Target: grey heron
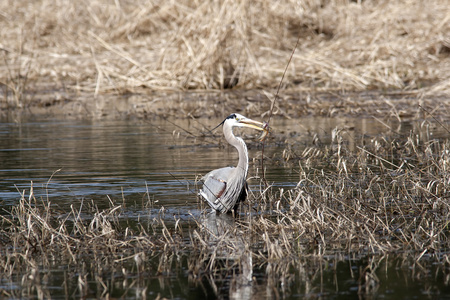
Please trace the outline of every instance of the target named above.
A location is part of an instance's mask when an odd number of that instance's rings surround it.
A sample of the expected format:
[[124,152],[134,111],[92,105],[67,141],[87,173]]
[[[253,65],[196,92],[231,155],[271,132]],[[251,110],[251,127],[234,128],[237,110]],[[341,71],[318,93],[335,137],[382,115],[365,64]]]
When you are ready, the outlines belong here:
[[264,131],[261,140],[268,134],[268,125],[245,117],[239,114],[235,113],[229,116],[215,128],[223,124],[223,131],[225,138],[229,144],[233,146],[237,149],[239,156],[238,166],[234,167],[226,167],[214,170],[208,173],[202,177],[203,187],[199,193],[215,211],[222,213],[228,212],[232,209],[236,209],[239,203],[245,200],[247,195],[247,184],[246,179],[248,171],[248,154],[247,147],[243,139],[234,135],[233,131],[233,127],[246,127]]

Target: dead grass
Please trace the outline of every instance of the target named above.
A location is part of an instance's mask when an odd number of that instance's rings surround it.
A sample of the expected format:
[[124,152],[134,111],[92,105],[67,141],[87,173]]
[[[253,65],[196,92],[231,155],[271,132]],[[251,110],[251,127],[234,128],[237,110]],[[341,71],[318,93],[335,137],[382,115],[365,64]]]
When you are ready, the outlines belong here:
[[[375,137],[366,140],[359,146],[350,148],[347,131],[337,127],[332,134],[332,144],[325,146],[318,144],[297,153],[295,144],[289,145],[279,158],[294,165],[300,176],[296,188],[287,191],[270,186],[250,195],[238,219],[228,215],[219,216],[207,214],[192,218],[195,224],[186,224],[175,218],[175,223],[169,225],[160,214],[145,221],[141,220],[132,228],[120,221],[122,209],[120,204],[111,203],[108,209],[100,210],[91,201],[73,204],[70,211],[62,213],[48,200],[35,198],[33,188],[21,195],[19,202],[8,214],[1,217],[0,243],[0,279],[15,282],[17,274],[24,274],[21,283],[26,289],[24,294],[11,296],[48,295],[43,276],[51,276],[52,267],[65,265],[76,274],[78,285],[69,289],[74,295],[87,296],[93,288],[92,281],[105,283],[96,287],[98,297],[107,297],[112,290],[110,276],[122,280],[127,288],[138,284],[147,276],[167,276],[185,268],[192,284],[203,285],[207,280],[217,296],[225,291],[238,298],[251,292],[258,283],[266,286],[265,296],[273,298],[288,295],[291,284],[301,277],[302,293],[307,294],[312,283],[323,275],[321,269],[330,263],[355,258],[368,258],[355,275],[360,294],[369,295],[381,285],[376,271],[392,261],[389,257],[396,257],[397,268],[413,268],[416,276],[427,276],[430,266],[438,266],[437,273],[447,276],[450,265],[449,217],[450,213],[450,144],[448,140],[434,139],[432,134],[412,131],[409,136]],[[266,275],[264,283],[254,281],[254,271],[263,269]]]
[[447,256],[449,247],[448,227],[450,175],[449,173],[450,145],[448,141],[441,141],[413,133],[404,140],[400,139],[374,138],[363,146],[358,146],[354,152],[348,148],[344,130],[336,129],[333,133],[333,145],[324,147],[320,146],[307,148],[301,153],[295,153],[291,147],[283,153],[284,159],[299,161],[299,181],[295,190],[283,191],[273,199],[265,200],[264,195],[274,195],[270,190],[262,193],[263,209],[272,211],[273,219],[269,221],[266,216],[261,218],[262,229],[277,227],[283,238],[277,238],[284,249],[272,255],[281,258],[286,252],[296,250],[291,247],[293,238],[305,246],[317,244],[323,252],[326,248],[373,253],[387,253],[393,251],[416,251],[418,260],[426,254],[442,259],[442,255]]
[[[32,186],[28,193],[23,192],[18,204],[14,206],[8,215],[2,215],[0,238],[1,245],[0,266],[0,280],[11,283],[20,282],[22,289],[4,290],[2,296],[15,297],[32,297],[45,298],[50,295],[49,278],[60,271],[58,266],[65,266],[64,280],[66,296],[73,293],[84,297],[92,292],[92,282],[99,284],[97,297],[106,297],[111,291],[109,276],[115,274],[117,280],[122,278],[125,289],[136,284],[136,279],[129,274],[147,274],[150,270],[162,273],[172,265],[163,258],[169,257],[174,249],[180,249],[181,235],[177,235],[181,228],[169,230],[161,219],[156,216],[134,229],[121,224],[119,218],[123,207],[112,203],[109,209],[99,210],[95,204],[87,201],[71,205],[71,211],[61,213],[57,206],[45,199],[36,199]],[[144,272],[144,260],[147,264],[155,257],[161,256],[160,267],[153,265]],[[108,287],[102,280],[109,282]],[[70,286],[75,281],[77,286]]]
[[[66,97],[73,98],[83,94],[92,95],[169,90],[241,88],[246,89],[264,88],[269,90],[277,86],[296,40],[300,36],[300,45],[287,72],[284,87],[305,91],[361,91],[372,89],[410,91],[428,96],[449,95],[450,54],[449,21],[450,10],[446,0],[420,1],[305,1],[257,2],[228,0],[208,2],[176,1],[89,1],[81,3],[41,0],[37,1],[3,1],[0,5],[0,50],[4,64],[0,64],[0,81],[3,85],[4,101],[12,106],[17,100],[26,101],[22,96],[25,92],[31,100],[32,95],[46,90],[59,91]],[[27,78],[26,85],[21,87],[22,78]]]

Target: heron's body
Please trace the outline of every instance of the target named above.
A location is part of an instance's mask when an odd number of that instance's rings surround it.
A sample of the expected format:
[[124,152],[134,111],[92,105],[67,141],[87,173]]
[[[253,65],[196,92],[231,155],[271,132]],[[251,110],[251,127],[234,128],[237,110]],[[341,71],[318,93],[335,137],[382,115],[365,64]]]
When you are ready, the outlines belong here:
[[224,135],[227,141],[238,150],[239,160],[237,167],[226,167],[214,170],[206,174],[202,179],[204,183],[200,194],[208,203],[212,208],[218,212],[224,213],[236,208],[238,204],[246,199],[247,193],[247,184],[246,180],[248,171],[248,151],[245,143],[241,138],[234,136],[232,127],[248,127],[260,130],[266,130],[264,124],[244,117],[238,114],[232,114],[222,122]]

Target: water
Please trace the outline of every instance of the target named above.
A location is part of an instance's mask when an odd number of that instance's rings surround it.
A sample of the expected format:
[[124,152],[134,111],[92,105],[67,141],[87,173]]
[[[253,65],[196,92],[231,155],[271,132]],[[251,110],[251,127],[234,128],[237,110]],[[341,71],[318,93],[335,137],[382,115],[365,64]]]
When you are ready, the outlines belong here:
[[0,197],[9,202],[17,198],[17,191],[13,188],[14,184],[21,190],[29,187],[31,180],[35,186],[45,187],[48,197],[57,199],[78,198],[92,198],[99,201],[106,199],[105,195],[116,197],[128,196],[134,194],[142,194],[146,192],[146,181],[150,193],[155,196],[173,195],[186,195],[185,191],[180,192],[180,184],[168,172],[173,172],[177,176],[194,175],[197,171],[194,165],[182,166],[181,150],[169,149],[174,143],[174,139],[169,132],[144,124],[136,125],[124,123],[107,123],[59,122],[40,122],[23,124],[2,124],[1,162],[0,171],[2,191]]
[[[0,123],[0,197],[4,205],[16,204],[19,193],[29,189],[32,181],[37,196],[47,198],[57,202],[64,208],[74,199],[92,199],[98,202],[108,202],[107,195],[116,200],[124,198],[128,204],[141,203],[143,197],[150,197],[167,208],[178,207],[193,209],[197,207],[195,196],[196,190],[195,183],[199,176],[213,169],[237,164],[237,155],[235,149],[227,145],[222,136],[221,130],[216,130],[215,136],[204,136],[208,129],[215,127],[221,119],[195,121],[191,120],[157,121],[142,122],[134,121],[39,121],[27,123]],[[385,132],[386,128],[374,120],[338,120],[323,118],[307,118],[300,122],[293,120],[273,121],[274,135],[295,143],[296,151],[301,152],[304,147],[311,144],[313,139],[311,131],[316,132],[322,143],[329,144],[332,129],[337,126],[349,128],[350,142],[355,144],[363,133],[369,136]],[[281,187],[291,187],[297,184],[297,171],[281,163],[279,153],[283,151],[285,145],[270,144],[266,144],[265,157],[274,158],[274,164],[267,169],[266,177],[269,182]],[[260,157],[260,145],[254,132],[246,130],[250,159]],[[250,165],[250,176],[260,176],[260,163],[255,161]],[[250,180],[251,185],[259,184],[257,180]]]
[[[152,212],[142,206],[149,200],[155,205],[151,208],[155,213],[162,208],[184,220],[201,215],[202,207],[195,195],[197,191],[196,181],[200,176],[215,168],[236,164],[237,156],[234,149],[225,144],[220,129],[213,137],[205,130],[212,128],[222,120],[216,119],[207,120],[101,121],[38,121],[19,123],[0,123],[0,202],[3,214],[20,199],[20,192],[28,195],[31,184],[37,199],[49,199],[62,212],[67,211],[74,201],[93,201],[101,208],[108,208],[110,201],[123,203],[126,208],[123,214],[129,220],[135,220]],[[325,145],[331,143],[333,127],[345,128],[351,150],[366,139],[385,134],[407,134],[413,127],[424,126],[419,123],[385,124],[373,119],[350,119],[306,118],[302,120],[276,120],[272,123],[274,140],[266,145],[264,154],[268,159],[266,178],[277,187],[287,189],[294,187],[298,181],[298,172],[296,167],[283,162],[280,154],[289,142],[298,154],[307,146],[318,140]],[[293,272],[294,283],[288,294],[264,291],[266,297],[284,296],[293,298],[309,296],[315,298],[354,298],[368,294],[361,291],[360,277],[368,257],[351,258],[343,256],[337,256],[318,262],[305,261],[303,266]],[[375,258],[380,263],[375,278],[381,282],[377,291],[378,295],[390,299],[415,298],[432,295],[448,296],[444,282],[448,281],[437,266],[429,266],[429,277],[416,279],[400,256]],[[208,297],[215,298],[212,286],[219,284],[219,291],[229,298],[230,277],[221,283],[205,279],[200,283],[193,284],[189,277],[185,261],[180,261],[177,271],[167,276],[156,275],[132,284],[133,288],[127,289],[123,283],[114,287],[112,294],[132,298],[144,294],[151,298],[159,296],[184,299]],[[54,270],[41,270],[49,277],[47,287],[58,299],[68,295],[60,278],[76,290],[76,276],[70,276],[72,270],[63,266]],[[249,155],[251,159],[250,176],[260,176],[261,147],[252,131],[244,131],[249,147]],[[256,280],[250,292],[244,289],[241,296],[250,294],[254,299],[258,294],[255,290],[265,290],[270,280],[264,268],[255,266],[253,272]],[[9,292],[21,290],[21,274],[15,274],[6,285],[0,283]],[[250,179],[250,188],[256,192],[259,188],[259,179]],[[98,284],[91,282],[91,289],[97,289]],[[446,133],[433,130],[434,135]],[[431,134],[425,129],[421,134]]]
[[[184,206],[189,209],[197,207],[195,199],[197,177],[213,169],[237,164],[237,154],[234,148],[228,146],[224,140],[220,128],[212,137],[207,131],[222,120],[217,119],[198,122],[187,120],[143,122],[111,121],[100,122],[74,121],[41,121],[26,123],[0,123],[0,199],[7,205],[16,204],[20,192],[29,189],[32,181],[37,196],[48,198],[57,202],[64,207],[68,199],[93,199],[97,202],[108,201],[106,195],[114,199],[125,198],[129,204],[142,202],[142,197],[150,196],[161,204],[170,207]],[[282,165],[275,165],[269,168],[266,174],[268,181],[280,186],[295,186],[297,180],[295,172]],[[254,132],[246,131],[250,159],[260,157],[260,145]],[[276,130],[302,130],[302,126],[293,122],[274,124]],[[267,144],[265,155],[271,157],[283,148]],[[250,167],[250,176],[258,175],[259,163],[253,163]],[[319,128],[328,134],[334,124],[319,124]],[[293,141],[308,134],[295,132]],[[250,180],[250,184],[257,184],[256,180]]]

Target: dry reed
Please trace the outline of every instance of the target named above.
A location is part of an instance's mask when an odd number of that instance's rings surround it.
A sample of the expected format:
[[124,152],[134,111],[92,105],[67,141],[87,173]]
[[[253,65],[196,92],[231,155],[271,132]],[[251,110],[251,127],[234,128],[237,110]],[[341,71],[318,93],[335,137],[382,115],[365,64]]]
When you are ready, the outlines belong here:
[[[139,293],[146,294],[145,278],[154,276],[162,279],[185,269],[192,285],[203,285],[207,281],[216,295],[229,294],[238,299],[259,284],[266,287],[265,296],[274,298],[292,294],[293,282],[300,283],[301,294],[314,294],[313,283],[323,277],[323,268],[351,259],[363,261],[353,277],[358,279],[358,294],[369,295],[380,286],[379,271],[396,261],[396,268],[414,269],[414,276],[425,277],[432,266],[438,267],[436,274],[444,274],[448,278],[450,262],[449,247],[450,144],[448,139],[435,139],[429,131],[412,132],[407,136],[379,136],[367,138],[358,146],[350,146],[346,129],[337,128],[331,132],[332,140],[330,145],[324,146],[317,142],[303,150],[294,143],[273,159],[281,159],[298,171],[298,182],[295,188],[287,190],[268,187],[252,193],[237,220],[229,216],[203,215],[194,218],[195,226],[177,218],[169,225],[163,211],[147,220],[142,219],[132,226],[120,220],[124,207],[110,201],[110,208],[100,209],[90,201],[74,202],[70,209],[64,212],[45,198],[35,198],[33,185],[21,195],[18,204],[0,216],[0,281],[14,287],[20,281],[20,289],[5,290],[3,296],[23,298],[35,295],[39,298],[49,297],[48,279],[55,276],[55,267],[68,266],[64,278],[69,295],[87,296],[96,290],[96,297],[106,298],[113,292],[115,281],[122,281],[126,293],[136,288]],[[255,272],[266,274],[263,284],[252,277]],[[149,199],[143,207],[153,211],[154,203]]]
[[160,2],[148,1],[90,1],[82,4],[43,0],[31,2],[23,1],[2,1],[0,5],[0,50],[4,64],[0,64],[0,77],[6,102],[13,106],[33,100],[32,95],[49,96],[49,105],[83,95],[157,91],[197,89],[223,89],[235,86],[247,89],[263,88],[272,89],[278,84],[295,41],[300,37],[300,45],[288,69],[283,87],[303,91],[363,91],[369,89],[409,91],[429,96],[448,95],[450,67],[449,17],[450,11],[446,0],[420,1],[283,1],[274,3],[270,1],[253,2],[232,0],[205,2],[179,1]]
[[216,295],[226,292],[238,298],[248,292],[254,284],[253,271],[263,269],[266,275],[266,296],[276,297],[289,294],[290,285],[300,276],[305,284],[301,293],[308,293],[308,284],[321,276],[320,269],[331,261],[341,261],[344,257],[369,258],[358,272],[359,293],[368,295],[379,287],[376,270],[390,261],[387,257],[397,257],[400,267],[414,267],[418,275],[428,271],[423,266],[438,263],[439,271],[448,275],[450,241],[448,237],[450,208],[450,144],[448,140],[433,139],[431,134],[419,134],[412,131],[409,136],[375,137],[365,140],[364,145],[349,148],[345,130],[336,128],[332,133],[332,143],[327,146],[311,146],[298,153],[294,143],[281,154],[285,162],[298,166],[299,180],[295,189],[280,190],[270,186],[250,195],[238,218],[208,214],[193,218],[196,224],[187,224],[176,219],[174,224],[167,224],[163,217],[154,216],[146,222],[140,221],[132,228],[120,221],[122,207],[111,202],[110,208],[101,210],[88,201],[72,205],[70,212],[62,213],[48,200],[35,198],[32,185],[28,195],[23,193],[18,204],[8,214],[1,217],[0,243],[0,279],[14,280],[16,274],[25,274],[21,285],[30,287],[21,296],[37,293],[43,297],[49,292],[41,285],[43,276],[52,276],[44,271],[55,265],[67,264],[69,269],[78,275],[78,285],[70,289],[80,295],[88,294],[93,282],[107,282],[96,288],[100,297],[112,292],[108,275],[127,282],[141,279],[145,276],[166,276],[186,267],[192,284],[203,285],[206,278]]

